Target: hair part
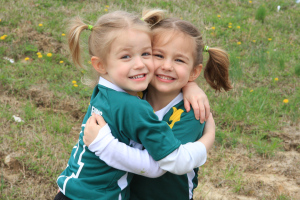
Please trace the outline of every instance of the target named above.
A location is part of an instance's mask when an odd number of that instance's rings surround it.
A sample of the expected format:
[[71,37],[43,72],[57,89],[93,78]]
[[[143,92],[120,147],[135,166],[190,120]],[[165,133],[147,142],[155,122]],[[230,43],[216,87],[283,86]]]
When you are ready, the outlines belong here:
[[[221,91],[222,87],[226,92],[232,88],[229,78],[229,61],[228,54],[224,50],[217,48],[209,48],[208,52],[209,54],[209,58],[206,64],[204,72],[204,77],[210,86],[217,91]],[[164,37],[164,32],[169,31],[174,31],[174,35],[170,37],[176,37],[176,32],[181,33],[190,37],[194,40],[195,44],[194,59],[194,67],[199,65],[203,63],[203,51],[204,45],[202,36],[199,30],[192,24],[190,22],[175,18],[167,18],[162,20],[157,23],[152,27],[153,33],[153,37]]]
[[[136,15],[123,11],[117,11],[110,13],[104,15],[99,18],[96,23],[93,27],[91,31],[88,41],[89,56],[95,56],[101,59],[104,64],[106,64],[107,60],[106,61],[107,55],[110,51],[111,45],[116,38],[121,36],[123,31],[131,29],[142,31],[148,33],[151,37],[151,32],[150,27],[158,22],[163,19],[163,10],[156,9],[154,10],[150,10],[144,11],[142,19]],[[82,31],[88,29],[88,25],[79,17],[76,17],[70,21],[68,32],[68,42],[72,59],[75,65],[84,68],[81,58],[80,37]],[[89,71],[93,71],[90,74],[94,77],[84,77],[82,81],[87,85],[91,86],[95,86],[97,83],[100,75],[91,67]],[[96,72],[97,76],[94,76]]]

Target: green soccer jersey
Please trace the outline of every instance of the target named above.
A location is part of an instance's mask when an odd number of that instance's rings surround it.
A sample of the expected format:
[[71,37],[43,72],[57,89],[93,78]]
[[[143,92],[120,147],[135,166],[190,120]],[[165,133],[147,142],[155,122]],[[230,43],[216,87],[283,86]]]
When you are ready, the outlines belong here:
[[143,144],[147,149],[150,155],[156,160],[160,160],[171,153],[180,146],[181,142],[175,138],[169,126],[166,122],[159,121],[152,108],[146,101],[134,96],[108,88],[99,84],[95,88],[92,95],[89,107],[82,124],[82,129],[80,133],[78,142],[73,148],[67,167],[57,179],[57,183],[62,193],[66,196],[72,199],[84,199],[117,200],[129,198],[129,188],[127,187],[131,180],[133,175],[123,171],[115,169],[109,166],[97,156],[87,148],[83,142],[83,133],[86,122],[93,112],[102,115],[108,124],[114,136],[120,141],[128,145],[131,140]]
[[[170,200],[168,199],[177,200],[190,200],[193,196],[193,190],[197,187],[198,183],[197,176],[198,168],[195,168],[194,170],[184,175],[177,175],[167,172],[162,176],[158,178],[149,178],[142,176],[136,175],[134,176],[130,186],[130,199],[133,200]],[[171,108],[163,117],[163,121],[166,121],[172,129],[175,136],[178,139],[184,144],[189,142],[193,142],[198,140],[202,135],[204,127],[204,123],[200,124],[198,120],[195,119],[193,110],[187,113],[184,107],[183,100]]]

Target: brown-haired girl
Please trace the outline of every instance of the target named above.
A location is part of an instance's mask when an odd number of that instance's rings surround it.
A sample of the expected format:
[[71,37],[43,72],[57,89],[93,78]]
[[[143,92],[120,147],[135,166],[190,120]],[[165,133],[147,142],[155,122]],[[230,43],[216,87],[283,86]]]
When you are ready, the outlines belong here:
[[[98,83],[93,92],[87,113],[84,118],[78,142],[73,149],[66,168],[56,180],[60,190],[55,199],[104,199],[117,200],[129,198],[129,188],[127,187],[134,175],[111,167],[92,152],[88,148],[84,143],[83,132],[90,116],[95,113],[103,116],[108,124],[103,127],[99,135],[109,135],[111,131],[114,137],[125,144],[141,143],[155,160],[159,160],[159,166],[165,170],[181,173],[189,171],[205,162],[206,156],[205,144],[198,142],[182,145],[180,141],[174,137],[171,129],[167,123],[159,121],[152,108],[147,102],[138,98],[137,93],[146,89],[153,76],[154,67],[152,58],[151,33],[148,23],[155,24],[161,19],[162,11],[154,10],[146,13],[142,20],[135,15],[126,12],[118,11],[104,15],[98,19],[97,23],[93,26],[85,24],[78,18],[71,23],[69,34],[69,45],[74,62],[81,67],[79,37],[82,31],[86,29],[91,30],[88,46],[92,64],[98,77]],[[205,154],[198,154],[205,151]]]
[[[204,76],[207,81],[215,90],[219,91],[223,88],[226,92],[232,88],[229,79],[228,74],[229,60],[226,52],[218,48],[211,48],[204,46],[201,34],[196,27],[189,22],[174,18],[168,18],[160,21],[152,27],[153,38],[152,42],[153,46],[152,48],[154,63],[154,76],[148,88],[146,99],[151,104],[159,118],[167,121],[175,136],[184,144],[198,140],[202,136],[203,128],[197,127],[197,122],[190,114],[185,111],[181,91],[188,81],[194,81],[199,75],[202,69],[203,57],[203,52],[209,52],[209,57],[204,72]],[[197,177],[197,168],[183,175],[176,175],[168,172],[157,178],[147,178],[144,171],[136,167],[138,162],[145,163],[148,159],[145,150],[141,151],[127,146],[113,139],[106,139],[112,135],[101,136],[98,131],[105,123],[100,116],[95,116],[86,127],[85,136],[85,140],[94,141],[91,143],[88,142],[89,148],[93,151],[103,160],[113,167],[134,173],[139,175],[134,176],[130,186],[131,190],[130,199],[156,200],[161,199],[179,199],[181,200],[193,198],[193,191],[197,186],[198,182]],[[214,139],[210,138],[206,138],[206,142],[207,151],[211,146]],[[96,121],[100,122],[100,126],[96,124]],[[154,170],[157,170],[152,166],[150,167]],[[143,167],[148,169],[145,165]]]

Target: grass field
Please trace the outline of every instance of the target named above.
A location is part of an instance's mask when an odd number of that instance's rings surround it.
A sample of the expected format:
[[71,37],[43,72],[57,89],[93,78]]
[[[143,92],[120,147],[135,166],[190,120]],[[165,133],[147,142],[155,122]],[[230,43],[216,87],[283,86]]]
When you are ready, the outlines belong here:
[[[74,1],[25,0],[19,1],[0,0],[0,167],[0,199],[53,199],[57,190],[56,179],[66,165],[72,148],[77,140],[92,90],[79,81],[86,71],[77,69],[70,61],[66,40],[66,25],[71,17],[79,15],[93,24],[100,15],[119,9],[139,13],[145,8],[161,8],[168,11],[168,16],[173,16],[193,22],[203,33],[205,43],[211,47],[220,46],[229,52],[231,64],[230,75],[234,88],[228,93],[215,93],[205,82],[202,75],[197,82],[208,95],[217,127],[215,147],[209,154],[208,162],[199,169],[199,185],[195,192],[194,199],[300,199],[300,33],[300,4],[292,0],[272,0],[258,1],[236,0],[220,0],[152,1],[148,0]],[[82,34],[82,44],[86,43],[89,32]],[[16,122],[13,116],[19,116],[23,121]],[[86,55],[84,61],[86,65],[91,66]]]

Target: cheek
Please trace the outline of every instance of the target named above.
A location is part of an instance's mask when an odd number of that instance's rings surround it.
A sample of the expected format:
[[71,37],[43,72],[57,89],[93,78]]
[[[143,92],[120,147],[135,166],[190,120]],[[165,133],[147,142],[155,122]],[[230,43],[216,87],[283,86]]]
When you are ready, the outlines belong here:
[[163,61],[162,60],[154,59],[154,70],[156,70],[162,65]]

